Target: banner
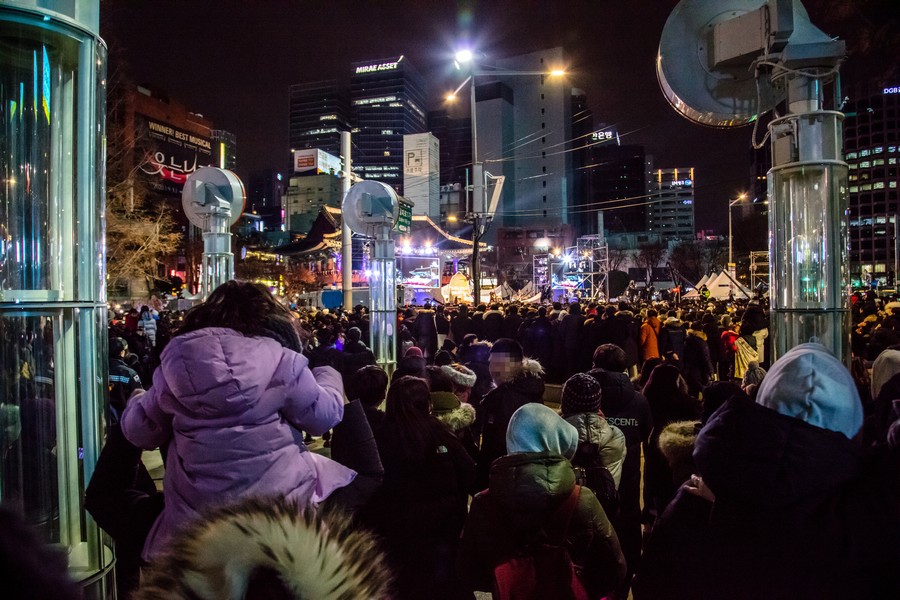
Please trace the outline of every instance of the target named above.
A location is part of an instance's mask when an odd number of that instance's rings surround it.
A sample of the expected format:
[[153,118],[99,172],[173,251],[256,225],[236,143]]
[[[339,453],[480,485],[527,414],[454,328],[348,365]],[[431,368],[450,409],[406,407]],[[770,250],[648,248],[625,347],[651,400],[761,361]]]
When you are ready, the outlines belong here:
[[137,139],[146,140],[146,152],[139,168],[148,176],[150,186],[154,191],[170,195],[180,195],[184,184],[188,176],[199,168],[206,166],[214,166],[214,160],[210,138],[187,132],[155,119],[136,114],[135,118]]

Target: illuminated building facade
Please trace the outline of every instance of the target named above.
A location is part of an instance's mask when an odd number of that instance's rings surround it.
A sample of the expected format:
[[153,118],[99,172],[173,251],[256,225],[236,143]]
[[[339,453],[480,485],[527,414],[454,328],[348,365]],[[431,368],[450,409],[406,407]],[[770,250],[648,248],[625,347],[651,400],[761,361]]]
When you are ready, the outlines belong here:
[[351,113],[348,95],[345,88],[336,80],[325,80],[291,85],[289,91],[289,141],[291,149],[318,148],[336,156],[340,156],[340,132],[350,130]]
[[659,234],[666,240],[687,240],[695,238],[694,217],[694,191],[695,185],[693,168],[675,168],[651,170],[651,190],[646,207],[647,221],[646,231]]
[[895,285],[898,266],[898,236],[897,222],[900,203],[898,185],[900,181],[900,129],[898,123],[900,108],[900,86],[876,84],[846,88],[849,99],[845,104],[844,141],[845,159],[849,166],[850,244],[850,259],[851,279],[856,285],[865,283],[869,277],[883,284]]
[[353,139],[354,150],[352,170],[364,179],[381,181],[392,187],[400,194],[404,193],[403,177],[404,173],[404,135],[423,133],[427,130],[426,99],[425,81],[408,59],[402,56],[352,63],[350,96],[355,125]]
[[214,129],[211,132],[211,138],[213,145],[213,152],[215,165],[222,169],[235,170],[237,163],[237,142],[235,134],[226,130]]

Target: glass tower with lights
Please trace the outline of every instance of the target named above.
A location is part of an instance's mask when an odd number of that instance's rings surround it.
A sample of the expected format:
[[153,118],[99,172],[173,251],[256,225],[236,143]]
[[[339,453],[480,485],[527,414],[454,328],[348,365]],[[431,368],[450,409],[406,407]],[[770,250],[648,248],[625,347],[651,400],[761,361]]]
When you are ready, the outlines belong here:
[[86,0],[52,3],[36,0],[6,0],[0,7],[0,218],[0,425],[0,503],[23,518],[44,542],[66,551],[70,576],[83,584],[85,598],[114,598],[111,549],[84,508],[83,493],[94,469],[102,442],[103,410],[107,393],[107,366],[104,222],[106,48],[99,36],[99,2]]

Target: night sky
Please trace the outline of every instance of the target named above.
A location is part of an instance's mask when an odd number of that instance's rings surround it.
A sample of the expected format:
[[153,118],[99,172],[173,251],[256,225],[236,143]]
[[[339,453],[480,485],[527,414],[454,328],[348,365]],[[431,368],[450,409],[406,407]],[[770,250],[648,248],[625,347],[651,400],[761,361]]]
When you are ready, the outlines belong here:
[[[114,59],[125,62],[132,81],[163,91],[237,136],[238,174],[245,179],[253,170],[284,166],[288,145],[288,85],[331,78],[350,80],[350,62],[405,55],[427,79],[431,110],[441,107],[441,99],[461,81],[451,72],[453,52],[466,39],[485,55],[485,61],[556,46],[564,47],[572,63],[567,65],[573,85],[586,91],[595,122],[615,126],[625,143],[643,145],[659,167],[695,167],[697,184],[696,227],[723,229],[727,216],[727,201],[745,189],[750,177],[750,128],[715,130],[691,123],[676,113],[665,100],[656,81],[655,62],[661,30],[677,0],[580,0],[566,1],[506,0],[475,2],[418,1],[182,0],[104,0],[101,4],[101,32]],[[854,21],[835,14],[836,0],[806,0],[812,22],[830,34],[848,37],[848,44],[854,52]],[[858,0],[871,13],[896,0]],[[866,64],[897,61],[879,55],[878,48],[869,51]],[[858,57],[843,70],[863,71]]]

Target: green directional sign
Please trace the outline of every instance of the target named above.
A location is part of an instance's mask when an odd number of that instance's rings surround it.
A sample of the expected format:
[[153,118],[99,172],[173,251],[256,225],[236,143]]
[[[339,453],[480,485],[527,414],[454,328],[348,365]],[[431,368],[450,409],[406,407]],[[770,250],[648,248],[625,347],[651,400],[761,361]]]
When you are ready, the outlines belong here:
[[400,233],[407,233],[410,231],[412,218],[412,204],[401,200],[399,204],[399,213],[397,221],[394,227],[394,230]]

